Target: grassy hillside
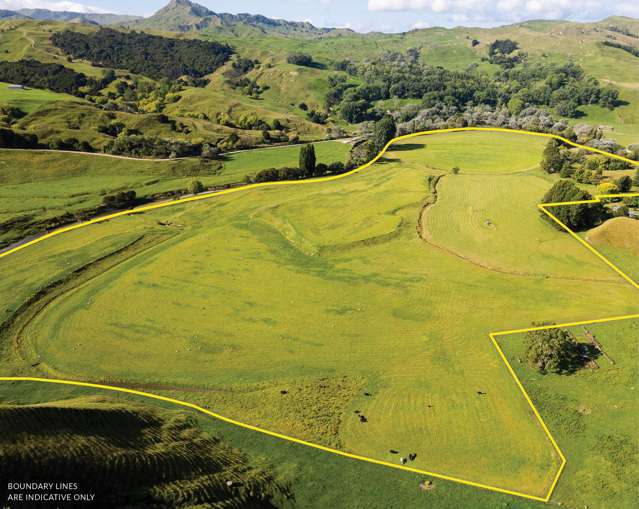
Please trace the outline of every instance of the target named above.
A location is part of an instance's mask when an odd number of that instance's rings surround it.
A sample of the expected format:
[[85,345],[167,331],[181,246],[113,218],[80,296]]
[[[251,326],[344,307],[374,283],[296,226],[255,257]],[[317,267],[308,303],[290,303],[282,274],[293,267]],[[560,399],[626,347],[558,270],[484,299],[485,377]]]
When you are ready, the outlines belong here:
[[[96,155],[69,154],[39,151],[0,151],[0,245],[16,241],[31,234],[43,231],[45,221],[62,215],[96,207],[101,203],[104,195],[126,190],[135,190],[139,198],[169,191],[185,190],[193,179],[199,180],[206,186],[212,186],[242,182],[245,176],[269,167],[298,166],[300,146],[285,146],[228,154],[223,160],[203,161],[198,158],[161,162],[119,159]],[[350,145],[333,140],[316,144],[317,161],[327,164],[346,159]]]
[[79,100],[72,96],[39,89],[17,90],[9,89],[7,83],[0,83],[0,104],[9,104],[18,108],[26,113],[30,113],[36,110],[41,106],[60,101],[66,102],[75,101]]
[[[340,444],[344,449],[393,462],[413,451],[418,457],[409,465],[543,496],[558,466],[558,459],[486,336],[489,331],[520,327],[536,320],[581,320],[606,311],[613,315],[636,311],[634,292],[574,241],[540,220],[535,204],[550,183],[531,170],[517,177],[505,174],[503,163],[486,161],[460,139],[459,146],[469,178],[484,178],[484,214],[496,227],[491,237],[511,239],[513,260],[497,256],[491,242],[475,243],[473,256],[490,263],[490,267],[440,246],[447,240],[437,229],[427,243],[414,230],[423,206],[434,199],[426,178],[443,174],[424,165],[422,156],[438,144],[438,136],[414,139],[365,172],[338,182],[252,191],[250,195],[234,194],[207,202],[125,218],[58,237],[0,261],[14,266],[2,287],[9,314],[24,293],[102,251],[146,232],[171,229],[176,235],[104,270],[89,266],[86,283],[77,285],[72,278],[56,290],[63,292],[18,330],[6,329],[21,347],[9,357],[15,370],[26,372],[30,363],[49,375],[108,380],[177,392],[239,420],[309,439]],[[526,137],[511,135],[485,143],[521,157],[511,165],[512,172],[528,168],[535,160]],[[464,178],[464,174],[440,177],[433,221],[449,222],[454,214],[436,214]],[[472,210],[474,197],[466,193],[449,209]],[[520,177],[521,194],[513,194],[508,181]],[[521,210],[521,225],[508,222],[514,211]],[[547,242],[530,243],[530,238],[542,234]],[[483,221],[470,224],[480,234]],[[15,293],[14,277],[23,282]],[[102,338],[88,345],[86,337]]]
[[[227,84],[228,64],[209,76],[211,82],[206,88],[186,87],[175,101],[167,104],[166,113],[189,125],[194,134],[171,134],[175,137],[220,139],[235,130],[259,145],[261,132],[220,126],[220,114],[237,123],[242,116],[251,113],[268,122],[280,119],[290,127],[290,135],[298,135],[304,139],[322,139],[327,133],[326,126],[311,122],[298,106],[303,102],[313,109],[323,109],[330,75],[334,74],[334,63],[347,58],[356,62],[374,59],[387,52],[415,49],[423,62],[453,70],[463,70],[475,65],[491,74],[499,68],[487,61],[487,47],[493,40],[508,38],[517,41],[531,62],[560,63],[575,61],[588,73],[620,90],[621,105],[611,111],[596,105],[580,107],[580,116],[571,123],[603,124],[613,129],[609,136],[624,144],[638,142],[637,93],[639,74],[636,57],[620,49],[603,46],[604,41],[610,40],[635,46],[637,40],[610,29],[611,25],[621,26],[634,33],[639,32],[639,21],[628,18],[613,18],[595,23],[547,22],[528,22],[490,29],[468,28],[415,30],[404,34],[366,34],[342,33],[308,38],[249,32],[241,37],[214,29],[167,35],[183,38],[202,38],[229,43],[240,57],[260,60],[260,64],[244,76],[267,88],[256,99]],[[0,23],[0,49],[6,59],[34,58],[46,62],[60,63],[90,76],[101,77],[105,71],[82,61],[69,61],[49,40],[51,33],[68,28],[91,32],[95,27],[46,21],[7,20]],[[54,130],[65,135],[85,139],[82,131],[70,133],[57,121],[55,107],[36,118],[26,119],[20,126],[47,136]],[[293,52],[309,53],[318,64],[313,68],[291,65],[285,60]],[[99,122],[100,113],[84,111],[89,132],[93,132]],[[147,121],[145,125],[153,135],[164,135],[162,126]],[[335,116],[330,120],[339,128],[354,129]],[[129,127],[135,122],[117,117]],[[195,122],[191,119],[203,115],[208,119]],[[100,147],[107,139],[94,139]],[[128,73],[117,71],[120,77]],[[480,44],[471,45],[475,38]]]
[[619,217],[610,219],[598,227],[591,230],[584,235],[585,240],[590,243],[635,281],[639,281],[639,264],[637,264],[637,257],[639,254],[639,221],[625,217]]
[[[251,465],[245,456],[219,440],[202,432],[195,420],[184,415],[157,410],[141,404],[127,403],[103,397],[84,396],[41,404],[24,405],[0,404],[0,475],[15,482],[37,482],[55,477],[57,483],[77,483],[78,488],[67,492],[90,493],[95,495],[95,503],[104,506],[129,506],[180,507],[213,502],[212,507],[237,508],[241,507],[270,508],[274,496],[283,497],[285,490],[277,484],[267,470]],[[9,492],[5,484],[0,492],[6,501]]]

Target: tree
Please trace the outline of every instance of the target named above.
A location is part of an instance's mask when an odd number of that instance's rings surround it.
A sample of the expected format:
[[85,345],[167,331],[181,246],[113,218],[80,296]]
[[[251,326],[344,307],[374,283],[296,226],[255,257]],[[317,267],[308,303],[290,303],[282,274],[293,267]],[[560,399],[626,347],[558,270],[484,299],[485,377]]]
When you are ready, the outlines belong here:
[[302,178],[310,177],[314,174],[316,165],[316,157],[314,147],[312,144],[308,144],[301,147],[300,151],[299,162],[300,173]]
[[555,173],[560,172],[564,164],[564,160],[559,148],[559,144],[554,140],[549,140],[543,152],[542,160],[540,165],[543,170],[548,173]]
[[[603,220],[607,214],[606,210],[601,203],[595,203],[593,204],[584,204],[553,206],[550,210],[553,215],[566,226],[572,230],[578,231],[591,228]],[[560,180],[554,184],[542,199],[542,203],[557,203],[569,201],[582,201],[592,199],[591,195],[587,192],[581,189],[571,181],[567,180]],[[559,229],[563,229],[553,220],[545,214],[542,213],[542,217]]]
[[631,177],[626,175],[619,178],[616,182],[617,187],[620,193],[625,193],[630,192],[633,184],[632,178]]
[[201,181],[197,180],[194,180],[189,183],[188,190],[190,194],[196,194],[200,193],[205,190],[205,188]]
[[370,107],[369,101],[363,100],[347,101],[343,102],[340,108],[340,113],[345,120],[350,123],[359,123],[366,119],[368,110]]
[[576,117],[578,110],[578,102],[574,99],[567,100],[561,101],[557,104],[555,108],[558,114],[562,116],[572,118]]
[[634,185],[639,187],[639,168],[638,168],[635,170],[635,174],[633,179],[633,183]]
[[600,91],[599,103],[604,107],[612,110],[616,107],[619,101],[619,91],[611,87],[605,87]]
[[382,118],[382,119],[375,123],[372,138],[372,146],[374,153],[373,157],[383,149],[387,144],[390,141],[395,137],[396,131],[396,125],[394,120],[391,116],[387,115]]
[[531,331],[526,334],[526,359],[529,365],[543,374],[550,372],[557,373],[564,373],[573,371],[579,364],[579,355],[578,346],[573,335],[568,330],[557,328]]

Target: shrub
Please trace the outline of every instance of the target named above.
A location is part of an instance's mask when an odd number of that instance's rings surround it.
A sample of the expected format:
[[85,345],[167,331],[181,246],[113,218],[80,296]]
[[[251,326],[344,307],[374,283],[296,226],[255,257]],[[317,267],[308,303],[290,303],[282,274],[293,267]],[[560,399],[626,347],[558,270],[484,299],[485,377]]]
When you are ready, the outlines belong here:
[[600,184],[597,187],[598,194],[604,195],[607,194],[615,194],[619,192],[617,185],[611,182],[604,182]]
[[194,180],[189,183],[188,188],[188,192],[191,194],[197,194],[203,192],[205,189],[205,187],[200,180]]
[[630,176],[623,176],[616,180],[616,184],[618,189],[620,193],[626,193],[630,191],[632,187],[633,184],[632,179]]

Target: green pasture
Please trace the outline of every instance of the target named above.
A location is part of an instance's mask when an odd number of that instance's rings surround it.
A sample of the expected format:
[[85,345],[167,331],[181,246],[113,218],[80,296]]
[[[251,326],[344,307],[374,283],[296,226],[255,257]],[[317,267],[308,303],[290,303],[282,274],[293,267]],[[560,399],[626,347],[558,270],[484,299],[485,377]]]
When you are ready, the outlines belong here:
[[[77,412],[79,399],[93,400],[97,397],[106,404],[130,407],[137,412],[161,410],[164,416],[187,416],[196,418],[201,431],[220,438],[240,452],[247,455],[252,463],[259,465],[291,490],[295,500],[277,499],[277,507],[327,508],[346,509],[362,507],[377,509],[419,507],[426,504],[443,509],[457,509],[461,507],[472,507],[478,509],[493,509],[498,506],[513,509],[532,509],[544,507],[541,503],[491,492],[433,478],[337,456],[231,425],[173,405],[155,400],[93,389],[27,382],[0,382],[0,404],[32,404],[52,401],[68,405],[67,400],[73,397]],[[422,491],[418,484],[424,480],[433,482],[433,490]],[[49,424],[39,429],[47,431]],[[95,433],[94,429],[88,428],[88,432]]]
[[[568,459],[565,471],[558,485],[553,500],[570,507],[589,507],[594,509],[617,508],[621,509],[635,507],[639,494],[635,480],[639,474],[639,457],[636,452],[639,447],[639,400],[636,393],[639,389],[638,362],[639,320],[633,319],[585,326],[597,339],[614,364],[602,355],[596,359],[597,369],[583,369],[572,375],[541,374],[516,359],[524,357],[525,348],[524,335],[509,335],[498,338],[511,363]],[[585,341],[583,326],[570,329],[580,341]],[[610,309],[602,309],[593,319],[617,314]]]
[[[259,149],[226,155],[224,161],[203,162],[196,158],[172,161],[127,160],[94,155],[32,151],[0,151],[0,224],[22,216],[29,216],[33,219],[45,219],[99,205],[103,195],[123,190],[133,189],[140,196],[187,188],[192,179],[198,179],[207,186],[241,182],[247,174],[253,174],[261,169],[272,167],[297,166],[300,146],[288,146],[266,149]],[[317,162],[329,163],[346,159],[350,146],[341,142],[329,141],[316,144]],[[0,241],[13,237],[13,233],[8,229],[0,233]]]
[[16,107],[25,112],[30,113],[36,110],[44,104],[55,102],[61,102],[78,101],[80,100],[67,94],[57,93],[46,90],[38,89],[28,89],[16,90],[8,88],[9,83],[0,83],[0,104],[5,104]]
[[[424,235],[433,244],[468,261],[483,267],[507,271],[514,274],[577,279],[591,278],[599,281],[620,282],[614,271],[602,271],[603,263],[594,256],[588,255],[583,246],[575,242],[566,245],[565,238],[549,228],[549,224],[532,214],[549,186],[548,181],[534,171],[519,175],[456,175],[442,180],[439,187],[442,198],[426,212],[423,222]],[[533,250],[535,256],[525,256]]]
[[[418,456],[410,466],[541,496],[546,494],[560,461],[488,338],[488,332],[524,327],[536,320],[580,321],[600,315],[637,312],[636,294],[570,238],[543,222],[535,205],[544,189],[533,169],[544,145],[534,138],[512,134],[460,133],[412,138],[369,169],[339,181],[264,188],[119,219],[62,235],[0,260],[0,270],[7,275],[0,283],[6,316],[42,285],[140,235],[165,231],[173,236],[101,272],[88,272],[80,285],[69,281],[64,295],[53,300],[18,333],[19,352],[4,352],[11,372],[110,381],[178,393],[232,418],[391,462],[414,451]],[[516,248],[506,257],[489,242],[482,242],[481,219],[466,226],[467,218],[454,212],[478,207],[479,196],[486,196],[482,212]],[[430,175],[441,175],[434,212],[428,243],[417,236],[416,225],[425,205],[434,200],[426,180]],[[447,228],[465,231],[471,240],[461,254],[448,246]],[[458,140],[454,161],[444,156],[439,144],[450,146],[450,137]],[[519,273],[514,267],[527,267],[535,263],[535,273]],[[447,171],[450,164],[459,165],[463,173],[454,176]],[[489,261],[489,268],[467,259],[469,255]],[[477,192],[453,194],[463,183]],[[521,191],[514,193],[512,179],[520,178]],[[564,259],[555,261],[547,245]],[[507,240],[500,240],[503,250],[511,249]],[[518,229],[511,217],[522,218]],[[486,147],[477,149],[482,135]]]

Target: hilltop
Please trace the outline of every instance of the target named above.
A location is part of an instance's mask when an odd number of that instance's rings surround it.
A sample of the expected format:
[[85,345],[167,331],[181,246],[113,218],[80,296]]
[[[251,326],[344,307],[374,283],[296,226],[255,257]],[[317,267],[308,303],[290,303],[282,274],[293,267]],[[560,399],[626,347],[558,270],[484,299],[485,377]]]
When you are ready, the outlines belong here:
[[245,13],[236,14],[222,13],[216,13],[201,5],[187,0],[171,0],[167,5],[148,18],[136,20],[122,24],[129,28],[180,32],[197,31],[203,31],[209,33],[221,33],[233,35],[242,35],[248,32],[254,35],[263,34],[273,34],[289,36],[316,36],[329,34],[334,32],[347,33],[352,31],[329,28],[318,28],[308,22],[300,22],[269,18],[265,16]]

